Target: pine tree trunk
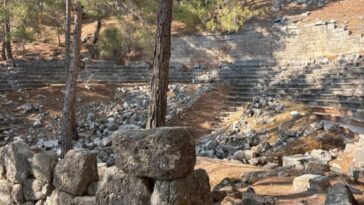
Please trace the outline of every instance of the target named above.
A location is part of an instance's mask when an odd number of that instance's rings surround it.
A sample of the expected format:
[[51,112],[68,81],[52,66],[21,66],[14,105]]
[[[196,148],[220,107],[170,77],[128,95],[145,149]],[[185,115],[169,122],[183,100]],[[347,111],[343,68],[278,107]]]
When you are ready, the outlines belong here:
[[68,71],[70,66],[71,56],[70,51],[71,53],[71,42],[70,38],[71,34],[71,0],[66,0],[66,26],[65,31],[66,29],[65,36],[65,66],[66,76],[68,75]]
[[12,50],[11,43],[10,25],[10,22],[9,17],[7,13],[7,8],[6,0],[4,0],[4,36],[5,50],[5,54],[6,60],[13,60]]
[[6,53],[5,48],[5,43],[3,40],[2,44],[2,48],[1,52],[2,60],[5,61],[6,61],[6,56],[5,51]]
[[77,78],[80,67],[80,59],[81,39],[82,17],[82,8],[79,1],[76,6],[75,13],[75,28],[74,37],[73,56],[72,61],[70,67],[68,71],[68,76],[66,86],[66,90],[64,102],[62,121],[61,135],[62,139],[62,158],[72,147],[72,139],[78,137],[76,126],[75,110],[76,94]]
[[153,69],[152,86],[151,91],[150,102],[148,111],[147,128],[148,129],[164,126],[166,122],[167,100],[167,96],[169,80],[169,72],[170,50],[171,28],[172,12],[173,0],[159,0],[159,6],[157,16],[157,26],[156,43],[154,52]]

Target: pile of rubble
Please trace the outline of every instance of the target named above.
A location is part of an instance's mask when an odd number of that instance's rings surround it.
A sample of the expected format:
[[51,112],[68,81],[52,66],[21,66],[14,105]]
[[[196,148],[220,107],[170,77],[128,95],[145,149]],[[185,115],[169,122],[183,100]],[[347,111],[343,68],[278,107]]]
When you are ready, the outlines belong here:
[[[229,127],[206,136],[202,138],[196,148],[198,155],[214,158],[237,160],[247,164],[266,166],[270,168],[274,168],[279,166],[282,159],[272,157],[272,153],[285,150],[288,143],[290,142],[317,132],[317,139],[324,137],[325,133],[330,133],[334,132],[339,128],[334,124],[327,121],[316,121],[308,125],[299,128],[291,129],[290,127],[301,114],[296,111],[290,111],[291,120],[283,124],[278,127],[278,137],[273,141],[268,142],[268,138],[267,131],[256,131],[249,126],[248,118],[255,118],[256,124],[274,123],[274,115],[281,113],[285,110],[284,104],[272,98],[262,97],[256,97],[247,107],[245,112],[238,121],[233,122]],[[335,158],[339,149],[333,149],[324,154],[330,153],[330,157]]]
[[[118,88],[114,97],[117,101],[121,101],[124,103],[118,104],[114,102],[108,104],[93,102],[84,110],[77,112],[78,120],[78,130],[80,137],[79,141],[74,141],[74,145],[75,149],[88,149],[98,152],[97,158],[99,162],[103,162],[110,166],[115,164],[115,156],[111,148],[112,142],[111,136],[115,131],[120,130],[136,129],[145,127],[149,100],[149,86],[131,86],[129,87]],[[16,142],[22,142],[30,145],[32,150],[36,150],[41,151],[46,150],[55,151],[60,155],[60,117],[51,118],[49,123],[44,123],[44,119],[49,117],[49,114],[41,104],[36,104],[26,103],[17,107],[18,112],[23,114],[30,115],[30,119],[34,121],[26,134],[19,133],[19,136],[14,132],[15,128],[12,130],[5,130],[4,134],[8,133],[9,137],[4,138],[5,143]],[[199,97],[213,88],[213,84],[195,84],[191,89],[191,85],[179,84],[173,84],[169,86],[168,101],[167,120],[171,119],[175,116],[192,106]],[[78,98],[78,101],[82,103],[82,99]],[[16,137],[10,138],[10,135]]]

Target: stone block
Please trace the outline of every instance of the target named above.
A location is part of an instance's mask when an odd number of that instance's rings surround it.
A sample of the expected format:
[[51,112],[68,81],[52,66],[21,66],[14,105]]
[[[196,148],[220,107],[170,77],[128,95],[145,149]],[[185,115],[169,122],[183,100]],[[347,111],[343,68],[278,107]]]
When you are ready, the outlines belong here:
[[29,158],[32,158],[33,154],[31,150],[28,145],[21,143],[12,143],[7,146],[5,153],[4,161],[6,172],[6,174],[7,180],[13,183],[23,183],[27,179],[30,174],[30,167],[31,167]]
[[177,179],[172,181],[157,181],[154,187],[154,190],[151,199],[151,205],[212,205],[212,196],[209,183],[209,178],[205,170],[201,169],[198,169],[184,178]]
[[58,161],[58,160],[56,152],[44,152],[36,154],[35,154],[32,160],[31,166],[31,170],[34,177],[38,179],[42,180],[46,182],[51,183],[53,179],[53,175],[54,169]]
[[307,174],[300,176],[295,178],[293,182],[293,187],[294,191],[300,192],[311,191],[316,191],[320,192],[326,190],[329,186],[330,185],[328,177],[319,175]]
[[71,150],[66,154],[65,158],[59,161],[54,170],[54,178],[53,183],[56,188],[60,190],[71,194],[77,196],[83,195],[87,190],[89,184],[93,182],[98,181],[98,174],[97,165],[96,154],[86,150]]
[[46,199],[47,196],[51,194],[54,188],[52,184],[48,184],[47,182],[37,179],[27,179],[24,184],[24,189],[23,189],[25,200],[30,201],[34,201],[44,199]]
[[147,177],[159,180],[171,180],[187,176],[191,172],[193,171],[196,161],[194,137],[190,129],[182,127],[170,128],[165,127],[161,128],[146,130],[135,130],[117,131],[113,136],[113,146],[116,157],[116,165],[127,174],[133,175],[139,177]]
[[127,175],[117,168],[115,167],[111,167],[106,170],[104,175],[99,185],[98,189],[96,193],[96,204],[99,205],[150,205],[151,190],[149,187],[150,181],[147,179],[143,179]]

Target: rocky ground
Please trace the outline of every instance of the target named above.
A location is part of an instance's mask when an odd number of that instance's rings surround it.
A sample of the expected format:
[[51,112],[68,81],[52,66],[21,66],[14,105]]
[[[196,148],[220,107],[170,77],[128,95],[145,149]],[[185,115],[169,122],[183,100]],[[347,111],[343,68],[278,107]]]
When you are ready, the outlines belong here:
[[[197,136],[196,153],[200,156],[197,160],[197,168],[205,168],[209,176],[215,204],[246,204],[246,198],[260,204],[326,204],[340,204],[332,201],[353,201],[353,195],[360,204],[364,202],[362,195],[364,188],[363,184],[362,153],[364,142],[364,136],[343,132],[338,124],[318,119],[309,108],[304,105],[257,95],[252,102],[244,106],[224,121],[223,126],[207,135]],[[96,153],[99,167],[111,166],[115,164],[115,155],[112,148],[112,134],[118,130],[126,130],[144,127],[148,100],[148,85],[92,86],[85,88],[83,84],[79,89],[77,104],[78,130],[81,138],[73,143],[76,149],[86,149]],[[44,150],[59,152],[59,127],[62,91],[62,87],[53,87],[35,90],[2,93],[0,97],[1,107],[1,122],[15,121],[21,118],[25,120],[1,129],[2,143],[7,145],[11,142],[24,142],[29,145],[33,151],[39,152]],[[209,108],[204,112],[218,113],[220,108],[213,99],[223,100],[223,96],[218,96],[217,93],[226,92],[226,88],[217,88],[212,84],[199,84],[195,85],[175,84],[170,86],[168,97],[168,119],[171,125],[191,125],[198,127],[197,123],[187,123],[199,108]],[[5,109],[11,106],[15,109]],[[205,114],[205,118],[212,117]]]
[[[80,137],[79,141],[74,141],[74,147],[80,149],[85,148],[98,151],[98,158],[100,162],[105,162],[110,166],[114,164],[114,157],[111,147],[111,134],[118,130],[145,128],[147,107],[149,103],[149,86],[145,85],[132,85],[130,86],[118,86],[108,87],[113,90],[106,93],[98,93],[99,89],[84,95],[85,90],[81,90],[80,95],[77,99],[77,118],[78,130]],[[1,140],[3,145],[12,142],[24,142],[30,145],[33,150],[52,150],[60,153],[60,117],[61,103],[59,103],[63,90],[59,87],[51,96],[47,96],[51,93],[40,94],[30,91],[21,91],[13,93],[5,93],[0,96],[0,101],[3,109],[8,105],[13,105],[15,110],[2,110],[0,117],[1,122],[16,121],[16,117],[26,119],[23,122],[5,127],[1,130],[1,134],[5,137]],[[169,86],[167,120],[170,121],[175,116],[187,109],[189,109],[200,96],[213,89],[213,84],[196,84],[192,85],[178,84],[174,84]],[[92,95],[102,95],[98,97]],[[93,98],[92,102],[89,98]]]

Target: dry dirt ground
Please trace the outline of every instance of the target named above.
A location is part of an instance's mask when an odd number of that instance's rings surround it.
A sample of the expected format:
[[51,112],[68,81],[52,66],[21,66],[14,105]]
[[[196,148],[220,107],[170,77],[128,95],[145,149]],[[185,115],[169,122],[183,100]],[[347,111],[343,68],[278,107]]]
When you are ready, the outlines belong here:
[[[298,193],[294,191],[292,185],[294,177],[268,177],[268,178],[260,180],[252,185],[257,194],[261,195],[270,196],[276,198],[277,205],[300,205],[301,201],[306,201],[308,205],[324,205],[325,197],[324,193],[319,194],[305,193]],[[250,172],[259,171],[263,171],[264,169],[244,164],[237,162],[199,157],[197,160],[197,164],[196,168],[201,168],[205,169],[208,173],[210,178],[210,183],[212,187],[216,185],[220,182],[225,178],[236,178],[238,179]],[[364,204],[364,195],[355,195],[356,200],[361,204]],[[351,184],[351,186],[359,190],[364,191],[364,185]],[[330,181],[331,184],[344,180],[339,178],[335,178]],[[245,191],[245,189],[241,189],[240,191]]]

